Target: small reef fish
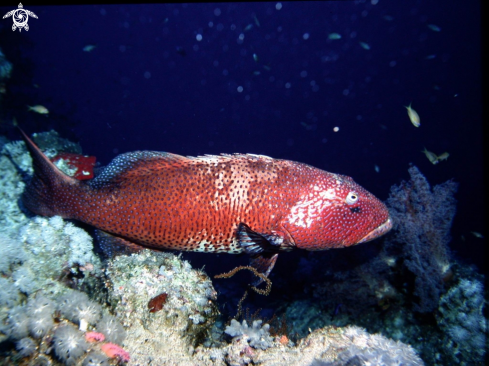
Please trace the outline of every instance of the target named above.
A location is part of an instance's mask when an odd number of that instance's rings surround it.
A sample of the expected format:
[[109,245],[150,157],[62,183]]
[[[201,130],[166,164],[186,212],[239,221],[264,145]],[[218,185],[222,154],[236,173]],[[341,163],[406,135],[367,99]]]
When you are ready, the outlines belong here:
[[479,238],[484,238],[484,237],[481,233],[473,231],[470,232],[476,237]]
[[45,107],[41,105],[37,105],[33,106],[27,106],[29,111],[32,111],[40,114],[47,115],[49,114],[49,110]]
[[336,33],[331,33],[328,35],[328,39],[333,40],[338,40],[342,38],[340,34]]
[[347,176],[327,172],[302,163],[249,154],[189,157],[163,152],[139,151],[119,155],[96,177],[86,183],[64,174],[47,158],[25,133],[21,131],[34,162],[34,176],[23,193],[22,201],[29,210],[38,215],[47,216],[59,215],[67,219],[75,219],[95,227],[122,245],[136,251],[143,248],[221,253],[248,253],[251,257],[251,266],[267,276],[273,268],[279,252],[296,248],[314,251],[345,247],[372,240],[388,232],[393,226],[388,210],[382,202]]
[[364,49],[366,50],[370,50],[371,49],[370,45],[364,42],[359,42],[360,46]]
[[445,153],[440,154],[437,158],[438,161],[447,160],[450,155],[448,152],[443,152]]
[[438,163],[438,158],[436,154],[427,150],[425,147],[423,151],[420,152],[424,153],[430,162],[435,165],[436,164]]
[[439,32],[441,31],[441,28],[438,26],[433,24],[429,24],[426,26],[432,30],[432,31]]
[[411,122],[415,127],[419,127],[420,125],[420,118],[417,112],[411,107],[412,103],[408,106],[405,106],[406,109]]
[[93,51],[96,47],[96,45],[87,45],[83,47],[83,51],[85,52],[89,52]]

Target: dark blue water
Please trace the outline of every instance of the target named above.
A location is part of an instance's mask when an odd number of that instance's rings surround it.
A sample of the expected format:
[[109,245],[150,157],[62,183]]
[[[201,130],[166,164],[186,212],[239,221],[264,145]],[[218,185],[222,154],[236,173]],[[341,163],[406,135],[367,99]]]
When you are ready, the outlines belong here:
[[[452,178],[459,183],[458,208],[453,227],[451,248],[459,258],[483,267],[484,240],[474,237],[469,231],[484,232],[484,206],[485,190],[483,186],[480,10],[478,2],[426,1],[343,1],[322,2],[244,3],[139,5],[39,6],[23,5],[39,17],[29,19],[29,31],[11,31],[12,18],[0,20],[0,46],[15,68],[4,99],[4,120],[15,117],[28,133],[55,129],[63,136],[80,142],[86,154],[95,155],[104,166],[118,153],[136,150],[157,150],[189,155],[242,152],[300,161],[330,171],[349,175],[381,199],[387,199],[390,186],[408,178],[407,169],[411,162],[419,167],[433,186]],[[449,152],[449,159],[433,166],[421,152],[424,147],[438,154]],[[411,125],[404,106],[411,104],[421,117],[421,127]],[[26,105],[42,104],[50,110],[49,117],[27,112]],[[12,138],[19,138],[15,130],[2,127],[2,132]],[[342,39],[329,40],[330,33],[338,33]],[[87,44],[96,46],[90,53],[83,50]],[[2,14],[17,6],[0,8]]]
[[[251,153],[303,162],[328,171],[349,175],[383,201],[388,198],[390,187],[410,178],[407,170],[412,163],[419,168],[433,186],[451,179],[459,183],[457,211],[451,233],[450,251],[459,262],[476,265],[481,273],[489,272],[485,262],[485,241],[470,232],[485,234],[486,195],[483,177],[481,57],[481,10],[479,1],[369,1],[355,1],[161,4],[133,5],[44,6],[22,3],[39,18],[29,18],[29,31],[12,31],[12,18],[0,19],[0,48],[13,66],[12,76],[1,88],[0,133],[12,139],[21,139],[12,122],[14,117],[27,134],[55,129],[63,137],[80,142],[85,154],[93,155],[105,166],[118,154],[136,150],[156,150],[191,156],[225,153]],[[275,287],[270,298],[251,294],[247,303],[279,314],[281,304],[302,297],[313,303],[311,288],[327,262],[341,271],[378,255],[382,240],[353,248],[307,255],[299,251],[281,254],[271,276]],[[247,255],[185,254],[194,267],[204,268],[211,276],[248,263]],[[243,275],[239,279],[215,281],[221,313],[232,317],[248,279]],[[432,346],[440,333],[426,334],[431,319],[415,319],[425,326],[411,341],[427,336],[426,360],[432,358]],[[323,312],[349,312],[355,307],[340,298]],[[434,166],[421,151],[425,148],[437,154],[448,152],[450,157]],[[405,107],[411,103],[422,120],[418,129],[410,122]],[[27,111],[26,105],[42,105],[49,109],[49,117]],[[397,284],[409,299],[409,276],[399,276]],[[14,3],[0,8],[2,15],[18,6]],[[368,331],[378,331],[384,324],[380,321]],[[354,324],[362,320],[352,313]]]
[[[483,232],[485,192],[483,184],[482,140],[480,11],[478,2],[438,1],[424,2],[342,1],[331,2],[242,3],[142,5],[39,6],[23,5],[39,17],[29,19],[30,31],[11,31],[12,18],[1,20],[0,46],[15,68],[5,97],[6,119],[14,116],[29,133],[55,128],[65,137],[80,141],[85,153],[96,156],[104,166],[118,153],[136,150],[157,150],[189,155],[246,152],[305,162],[326,170],[349,175],[383,200],[387,197],[390,186],[408,178],[407,169],[410,162],[419,167],[433,185],[452,179],[460,183],[457,215],[454,222],[452,248],[459,257],[482,266],[484,241],[471,235],[470,231]],[[424,147],[438,154],[450,152],[448,160],[433,166],[421,152]],[[404,107],[410,103],[421,117],[421,127],[415,128],[410,122]],[[50,110],[49,118],[26,111],[26,104],[42,104]],[[341,39],[329,40],[330,33],[340,33]],[[82,51],[87,44],[97,46],[90,52]],[[3,133],[16,138],[15,132],[4,128]],[[440,31],[431,30],[430,24],[436,25]],[[11,7],[1,7],[2,15]]]

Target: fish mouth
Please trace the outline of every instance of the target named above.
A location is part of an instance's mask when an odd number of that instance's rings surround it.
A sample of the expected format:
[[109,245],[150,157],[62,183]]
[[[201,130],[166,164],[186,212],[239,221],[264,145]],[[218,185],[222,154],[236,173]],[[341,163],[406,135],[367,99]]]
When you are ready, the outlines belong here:
[[370,232],[359,241],[358,243],[362,243],[370,241],[385,234],[392,229],[392,221],[390,217],[390,215],[387,220],[382,224]]

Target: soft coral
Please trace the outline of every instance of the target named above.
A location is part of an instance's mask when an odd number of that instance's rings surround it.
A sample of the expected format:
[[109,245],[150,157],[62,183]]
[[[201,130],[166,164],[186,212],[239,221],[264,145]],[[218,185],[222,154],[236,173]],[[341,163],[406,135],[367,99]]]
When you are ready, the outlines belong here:
[[102,351],[110,358],[116,358],[116,357],[125,362],[127,362],[130,360],[130,356],[128,352],[127,352],[121,347],[113,343],[106,343],[101,346]]

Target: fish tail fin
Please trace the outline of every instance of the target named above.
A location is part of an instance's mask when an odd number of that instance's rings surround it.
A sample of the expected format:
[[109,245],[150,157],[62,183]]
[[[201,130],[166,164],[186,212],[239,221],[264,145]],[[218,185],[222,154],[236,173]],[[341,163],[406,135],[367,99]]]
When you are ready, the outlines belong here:
[[66,199],[80,189],[80,182],[74,178],[67,176],[54,165],[31,139],[27,136],[23,130],[19,128],[25,142],[33,160],[34,174],[25,189],[22,196],[22,201],[25,207],[36,214],[44,216],[50,216],[59,215],[65,218],[72,218],[69,211],[69,205],[66,205],[62,197]]

